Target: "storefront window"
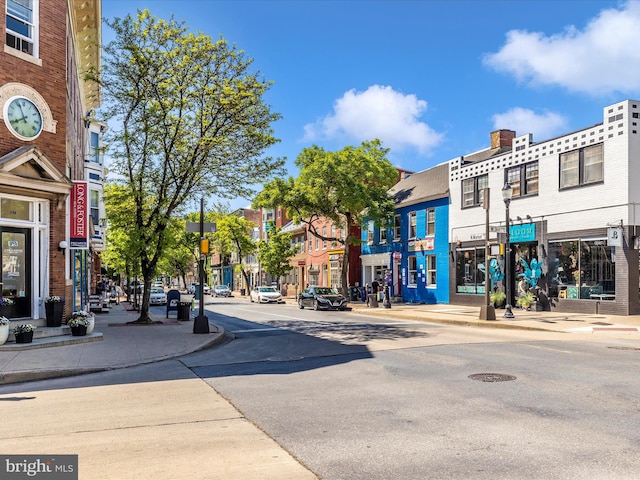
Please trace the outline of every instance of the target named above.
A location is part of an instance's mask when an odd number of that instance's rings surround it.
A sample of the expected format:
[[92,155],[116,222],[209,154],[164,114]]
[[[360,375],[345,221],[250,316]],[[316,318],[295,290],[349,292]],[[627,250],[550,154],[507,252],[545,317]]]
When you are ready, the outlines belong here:
[[408,274],[407,285],[414,287],[417,285],[417,260],[415,255],[413,255],[408,257]]
[[484,294],[485,275],[484,270],[485,250],[483,246],[478,248],[464,249],[457,250],[456,255],[456,289],[457,293]]
[[601,295],[615,295],[615,247],[606,246],[606,239],[591,239],[589,240],[573,240],[549,243],[548,274],[550,295],[570,299],[599,299]]

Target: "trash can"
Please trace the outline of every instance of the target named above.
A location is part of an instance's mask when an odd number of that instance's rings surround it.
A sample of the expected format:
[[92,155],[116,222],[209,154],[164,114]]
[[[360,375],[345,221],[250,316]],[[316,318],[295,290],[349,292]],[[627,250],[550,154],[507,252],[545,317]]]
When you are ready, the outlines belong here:
[[195,294],[195,299],[198,300],[200,299],[200,290],[201,290],[200,286],[196,286],[194,296]]
[[247,291],[243,288],[240,289],[240,294],[241,296],[245,296],[246,292]]
[[177,320],[182,321],[186,321],[190,320],[190,318],[191,302],[179,302],[178,307],[178,311]]
[[358,299],[359,291],[358,287],[352,286],[349,287],[350,293],[350,300],[353,301],[357,301]]
[[368,294],[368,299],[367,303],[368,307],[373,308],[377,308],[378,306],[378,298],[377,293],[372,293]]

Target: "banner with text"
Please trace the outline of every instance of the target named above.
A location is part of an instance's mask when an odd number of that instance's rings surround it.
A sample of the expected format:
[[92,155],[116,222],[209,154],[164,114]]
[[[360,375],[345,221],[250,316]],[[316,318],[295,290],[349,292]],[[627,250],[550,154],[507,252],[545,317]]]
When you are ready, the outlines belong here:
[[88,205],[89,199],[88,182],[84,181],[74,181],[73,188],[71,193],[70,210],[70,243],[69,247],[72,249],[88,249],[89,238],[88,231]]

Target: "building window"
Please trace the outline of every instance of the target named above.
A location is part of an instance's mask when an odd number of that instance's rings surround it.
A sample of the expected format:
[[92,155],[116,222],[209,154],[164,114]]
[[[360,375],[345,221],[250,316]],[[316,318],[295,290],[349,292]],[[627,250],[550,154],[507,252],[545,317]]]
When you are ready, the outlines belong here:
[[548,242],[548,279],[550,296],[571,299],[590,299],[602,294],[615,295],[615,247],[607,246],[607,239],[575,240]]
[[560,155],[560,189],[589,184],[603,181],[603,145],[599,144],[568,152]]
[[512,196],[515,198],[530,195],[538,194],[539,176],[539,171],[538,162],[533,162],[527,164],[509,168],[506,173],[506,180],[511,186],[513,190]]
[[410,239],[415,239],[417,235],[417,216],[415,211],[413,211],[409,213],[408,218],[409,219],[408,226],[409,226],[408,237]]
[[379,243],[382,244],[386,243],[387,241],[387,224],[385,223],[384,225],[379,228]]
[[[325,225],[322,229],[322,236],[326,238],[327,232],[327,228]],[[327,246],[327,241],[324,239],[323,238],[322,245],[322,249],[325,250],[326,250]]]
[[37,16],[34,10],[35,5],[33,0],[7,0],[6,7],[6,45],[28,55],[36,56],[36,24],[35,20]]
[[478,248],[460,249],[456,251],[456,292],[470,294],[484,294],[484,280],[485,282],[484,268],[477,268],[484,265],[485,251],[485,247],[476,247]]
[[99,136],[97,132],[90,132],[90,141],[91,145],[90,156],[90,161],[96,163],[100,164]]
[[413,255],[408,257],[408,270],[407,285],[410,287],[417,287],[417,260],[415,255]]
[[426,255],[426,283],[427,287],[436,287],[436,255]]
[[320,246],[320,239],[317,237],[315,237],[315,249],[316,251],[319,250]]
[[90,190],[90,212],[92,219],[93,224],[96,226],[99,224],[99,191],[95,190]]
[[483,200],[484,189],[488,187],[488,175],[487,174],[463,180],[462,185],[462,208],[478,206],[482,204]]
[[433,208],[428,208],[426,213],[427,221],[427,225],[426,234],[427,236],[431,236],[435,235],[435,209]]
[[309,237],[308,244],[308,248],[310,252],[313,248],[313,238],[310,233],[308,233]]
[[401,236],[401,216],[399,215],[394,215],[394,240],[396,241],[400,240]]
[[374,240],[374,222],[370,220],[367,224],[367,243],[368,245],[372,245]]

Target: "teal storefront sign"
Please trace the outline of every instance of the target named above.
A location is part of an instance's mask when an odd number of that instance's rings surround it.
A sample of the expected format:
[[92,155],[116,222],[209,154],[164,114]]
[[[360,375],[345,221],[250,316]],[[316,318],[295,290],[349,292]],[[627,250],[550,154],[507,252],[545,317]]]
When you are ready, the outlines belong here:
[[515,225],[510,227],[510,242],[514,243],[521,242],[534,242],[536,237],[535,226],[534,222],[529,224]]

